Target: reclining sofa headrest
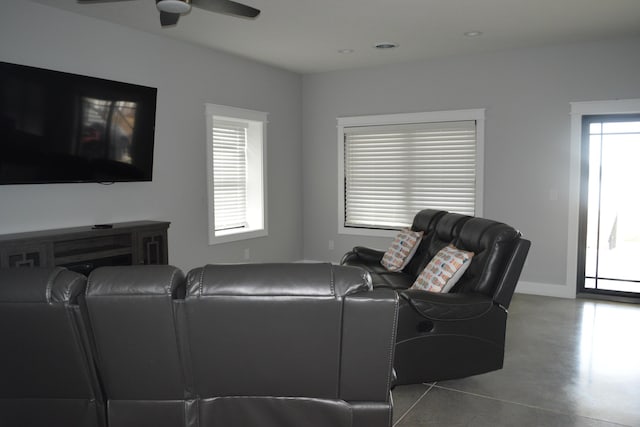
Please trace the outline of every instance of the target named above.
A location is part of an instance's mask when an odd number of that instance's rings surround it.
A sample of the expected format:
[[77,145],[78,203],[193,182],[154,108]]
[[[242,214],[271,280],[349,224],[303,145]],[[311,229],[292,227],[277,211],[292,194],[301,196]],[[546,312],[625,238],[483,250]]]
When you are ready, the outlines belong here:
[[520,233],[506,224],[483,218],[472,218],[465,222],[458,237],[454,243],[458,249],[475,252],[470,265],[454,289],[457,292],[478,292],[490,296],[494,295],[495,287],[500,281],[506,268],[508,259],[513,252],[514,246],[520,238]]
[[0,270],[0,281],[2,285],[0,289],[0,302],[7,303],[70,303],[75,304],[78,296],[85,290],[86,278],[79,274],[60,267],[55,268],[13,268]]
[[353,293],[372,289],[370,275],[360,268],[344,266],[334,266],[328,263],[310,264],[274,264],[228,264],[208,265],[190,271],[187,278],[187,297],[214,296],[317,296],[331,296],[342,297]]
[[184,282],[184,276],[180,269],[168,265],[148,265],[141,268],[132,268],[128,266],[116,266],[99,268],[93,271],[89,277],[89,285],[86,292],[87,297],[108,297],[128,295],[162,295],[170,297],[180,297],[180,287]]
[[454,241],[459,235],[464,225],[471,217],[466,215],[455,213],[447,213],[441,217],[436,226],[434,232],[434,240],[449,244],[447,243]]
[[414,255],[404,269],[404,271],[413,276],[417,276],[424,267],[429,258],[427,254],[429,243],[428,236],[432,234],[439,221],[447,213],[445,211],[430,209],[425,209],[418,212],[414,217],[411,229],[414,231],[423,231],[424,233],[422,242],[419,245]]
[[448,212],[444,211],[431,209],[425,209],[418,212],[414,217],[411,229],[414,231],[424,231],[425,234],[431,231],[436,225],[442,216]]

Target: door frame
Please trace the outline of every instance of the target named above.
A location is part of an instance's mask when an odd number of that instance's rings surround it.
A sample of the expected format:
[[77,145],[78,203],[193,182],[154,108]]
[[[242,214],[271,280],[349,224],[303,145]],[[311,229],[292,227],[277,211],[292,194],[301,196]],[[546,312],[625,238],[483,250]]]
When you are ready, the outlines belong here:
[[[583,294],[591,296],[598,295],[629,298],[636,299],[640,299],[640,293],[599,289],[585,288],[586,250],[586,246],[588,223],[588,214],[589,178],[590,166],[589,162],[590,152],[590,134],[589,124],[600,122],[605,123],[632,121],[636,121],[640,120],[640,113],[628,113],[626,114],[604,114],[582,115],[581,151],[580,191],[579,204],[578,251],[576,283],[576,289],[577,295]],[[598,279],[596,267],[596,284]]]
[[577,102],[570,102],[571,112],[571,143],[570,148],[568,216],[566,285],[559,296],[574,298],[578,295],[578,263],[580,203],[581,165],[582,130],[583,116],[588,115],[611,115],[640,113],[640,99],[623,99],[621,100]]

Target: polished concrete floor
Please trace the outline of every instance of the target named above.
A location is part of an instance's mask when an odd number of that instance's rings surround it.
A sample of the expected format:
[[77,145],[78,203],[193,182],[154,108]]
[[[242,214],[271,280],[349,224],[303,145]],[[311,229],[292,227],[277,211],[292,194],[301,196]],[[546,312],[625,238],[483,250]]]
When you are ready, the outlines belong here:
[[394,426],[401,427],[436,426],[563,426],[640,426],[640,305],[579,299],[574,300],[516,294],[509,310],[505,362],[502,370],[464,379],[397,387],[394,391]]

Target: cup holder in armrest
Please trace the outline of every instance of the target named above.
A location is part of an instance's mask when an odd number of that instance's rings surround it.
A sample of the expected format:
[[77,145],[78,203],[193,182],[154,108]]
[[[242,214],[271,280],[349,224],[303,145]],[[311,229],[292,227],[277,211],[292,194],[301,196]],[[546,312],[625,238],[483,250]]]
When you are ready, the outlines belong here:
[[434,326],[433,322],[429,320],[421,320],[416,326],[416,328],[417,332],[422,333],[427,333],[432,331]]

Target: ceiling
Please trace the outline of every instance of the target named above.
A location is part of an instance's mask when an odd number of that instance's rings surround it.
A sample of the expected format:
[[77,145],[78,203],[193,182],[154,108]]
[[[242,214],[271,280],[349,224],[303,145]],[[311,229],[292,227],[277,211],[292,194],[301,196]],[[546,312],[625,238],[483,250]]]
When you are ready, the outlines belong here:
[[[312,73],[440,57],[518,48],[636,36],[640,36],[640,0],[238,0],[263,11],[256,20],[251,20],[213,13],[194,7],[188,15],[182,16],[176,27],[161,28],[154,0],[136,0],[111,3],[79,4],[74,0],[31,0],[50,6],[245,57],[299,73]],[[398,48],[382,50],[373,48],[379,42],[397,42]],[[483,34],[477,37],[466,37],[464,32],[479,31]],[[339,53],[347,48],[352,53]]]

